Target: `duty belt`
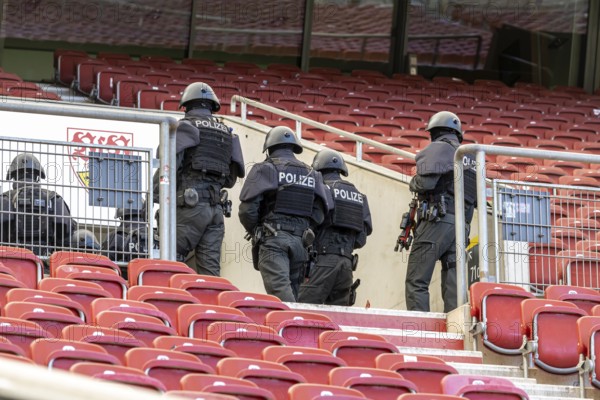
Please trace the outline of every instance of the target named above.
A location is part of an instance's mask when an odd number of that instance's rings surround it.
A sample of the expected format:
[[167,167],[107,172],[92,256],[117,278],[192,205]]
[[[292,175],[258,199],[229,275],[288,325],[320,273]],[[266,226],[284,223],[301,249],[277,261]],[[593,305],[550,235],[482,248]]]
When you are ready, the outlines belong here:
[[301,237],[306,229],[305,227],[299,227],[290,225],[280,224],[277,223],[273,225],[276,231],[282,231],[287,232],[295,236],[299,236]]

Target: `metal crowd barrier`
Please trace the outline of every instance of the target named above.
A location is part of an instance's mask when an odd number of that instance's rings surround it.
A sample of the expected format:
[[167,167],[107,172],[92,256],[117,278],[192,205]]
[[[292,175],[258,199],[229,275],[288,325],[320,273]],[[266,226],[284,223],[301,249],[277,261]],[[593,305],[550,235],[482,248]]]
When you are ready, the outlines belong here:
[[[152,183],[152,151],[148,149],[110,145],[95,145],[84,142],[80,136],[93,134],[89,132],[74,132],[71,142],[48,141],[0,137],[0,165],[2,165],[0,215],[1,224],[0,245],[25,247],[29,249],[42,258],[48,258],[54,251],[63,250],[102,253],[117,262],[125,263],[135,257],[152,257],[154,223],[152,202],[145,201],[153,198]],[[118,134],[112,140],[125,144],[130,139]]]
[[[479,258],[477,263],[480,281],[503,282],[518,284],[541,293],[548,284],[567,284],[600,288],[600,260],[593,250],[593,246],[600,224],[590,217],[585,221],[581,218],[584,209],[592,210],[600,205],[600,189],[593,187],[542,184],[533,182],[498,180],[492,184],[492,227],[488,227],[488,214],[485,175],[486,166],[485,155],[505,155],[539,159],[573,161],[596,164],[600,162],[600,155],[473,144],[459,146],[455,156],[455,185],[458,306],[467,303],[468,283],[468,271],[466,266],[464,227],[465,223],[464,208],[460,205],[464,203],[463,158],[467,155],[475,155],[476,162],[479,242]],[[491,240],[487,239],[489,232],[493,232]],[[559,215],[560,206],[565,210]]]

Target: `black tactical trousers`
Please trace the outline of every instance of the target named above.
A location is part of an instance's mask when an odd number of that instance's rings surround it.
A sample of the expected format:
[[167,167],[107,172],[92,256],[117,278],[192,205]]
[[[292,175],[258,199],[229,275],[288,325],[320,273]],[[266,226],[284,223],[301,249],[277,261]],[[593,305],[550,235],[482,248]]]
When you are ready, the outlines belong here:
[[416,231],[408,262],[405,284],[405,294],[407,309],[418,311],[430,311],[429,287],[432,277],[436,261],[440,260],[442,265],[441,278],[441,288],[444,305],[444,312],[449,312],[457,307],[455,227],[453,214],[448,214],[437,222],[422,221]]
[[353,281],[352,261],[347,257],[335,254],[319,254],[315,265],[310,272],[308,281],[302,284],[300,288],[299,297],[298,301],[305,303],[349,306],[350,289]]
[[287,302],[294,302],[297,300],[300,277],[308,258],[306,249],[303,246],[301,237],[284,231],[278,231],[276,236],[271,235],[264,237],[259,248],[259,252],[258,267],[262,277],[266,292],[277,297],[281,300]]
[[185,258],[190,251],[195,250],[195,268],[198,274],[220,276],[220,265],[221,247],[224,236],[224,218],[221,204],[211,205],[207,202],[200,202],[194,207],[190,207],[182,206],[177,208],[177,220],[176,233],[177,255]]

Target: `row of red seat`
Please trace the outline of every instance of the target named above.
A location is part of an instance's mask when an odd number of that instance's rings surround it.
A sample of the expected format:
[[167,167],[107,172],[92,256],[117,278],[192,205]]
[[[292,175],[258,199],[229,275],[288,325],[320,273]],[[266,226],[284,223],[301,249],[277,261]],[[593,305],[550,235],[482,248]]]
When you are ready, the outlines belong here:
[[[496,283],[476,282],[470,288],[471,314],[475,320],[473,331],[480,336],[483,343],[487,348],[504,355],[520,357],[524,354],[530,355],[530,362],[547,372],[557,374],[577,373],[579,369],[580,354],[594,362],[596,355],[596,333],[600,331],[600,294],[595,290],[571,286],[548,286],[545,291],[546,299],[535,299],[532,293],[519,286]],[[595,378],[596,372],[591,377],[591,383],[596,387],[600,387],[600,382]]]

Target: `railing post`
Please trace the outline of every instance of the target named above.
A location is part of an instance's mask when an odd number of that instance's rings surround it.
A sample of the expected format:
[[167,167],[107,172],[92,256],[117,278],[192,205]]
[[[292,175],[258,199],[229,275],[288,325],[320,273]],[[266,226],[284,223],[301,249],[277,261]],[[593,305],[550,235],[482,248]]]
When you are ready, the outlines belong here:
[[476,154],[477,182],[476,180],[477,190],[478,231],[479,241],[479,260],[478,264],[480,281],[487,282],[489,279],[489,249],[487,225],[486,187],[485,174],[485,151],[479,149]]
[[465,233],[464,187],[464,165],[462,160],[464,152],[462,146],[456,150],[454,161],[454,171],[455,175],[454,184],[455,214],[456,267],[457,283],[457,307],[467,303],[467,291],[468,273],[467,268],[465,246],[466,242]]

